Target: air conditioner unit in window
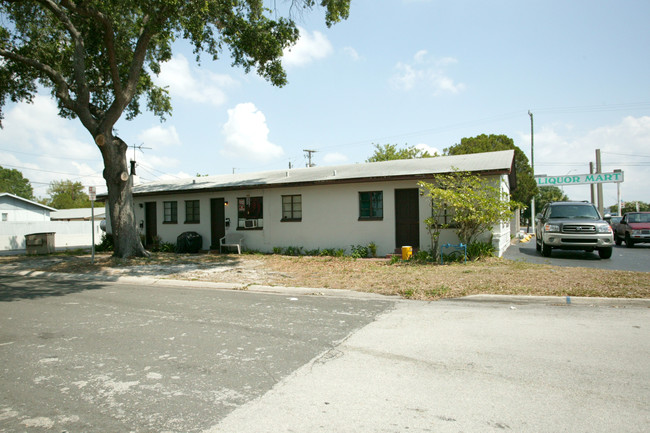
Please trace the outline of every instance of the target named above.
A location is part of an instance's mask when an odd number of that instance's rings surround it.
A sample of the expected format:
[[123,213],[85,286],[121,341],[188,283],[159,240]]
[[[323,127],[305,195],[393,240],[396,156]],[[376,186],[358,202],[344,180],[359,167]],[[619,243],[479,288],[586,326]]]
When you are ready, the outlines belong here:
[[256,228],[258,227],[258,223],[257,220],[246,220],[245,223],[245,228]]

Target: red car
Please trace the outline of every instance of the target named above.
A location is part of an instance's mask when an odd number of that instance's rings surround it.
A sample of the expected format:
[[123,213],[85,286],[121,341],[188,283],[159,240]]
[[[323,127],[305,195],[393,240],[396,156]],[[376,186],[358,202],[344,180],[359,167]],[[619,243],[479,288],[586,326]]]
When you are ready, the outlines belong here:
[[650,212],[630,212],[625,214],[616,228],[615,235],[615,239],[616,245],[621,245],[622,241],[625,241],[627,247],[633,247],[635,243],[650,243]]

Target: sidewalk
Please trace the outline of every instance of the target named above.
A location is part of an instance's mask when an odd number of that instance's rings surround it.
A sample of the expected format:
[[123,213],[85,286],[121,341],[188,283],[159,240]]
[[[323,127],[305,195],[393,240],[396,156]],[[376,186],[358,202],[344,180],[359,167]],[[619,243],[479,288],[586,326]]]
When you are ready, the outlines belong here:
[[403,301],[336,347],[306,365],[262,397],[239,408],[203,433],[352,432],[435,432],[441,433],[510,431],[544,433],[570,432],[574,433],[645,432],[650,418],[647,405],[648,397],[650,340],[647,327],[649,311],[644,308],[562,308],[539,304],[528,304],[512,309],[506,303],[443,301],[430,303]]

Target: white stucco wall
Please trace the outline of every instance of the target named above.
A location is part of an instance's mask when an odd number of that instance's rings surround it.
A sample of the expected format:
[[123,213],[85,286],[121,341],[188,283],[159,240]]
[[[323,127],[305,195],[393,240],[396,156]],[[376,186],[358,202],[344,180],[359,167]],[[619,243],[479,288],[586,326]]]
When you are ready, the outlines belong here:
[[25,249],[25,234],[55,232],[55,249],[91,248],[92,244],[93,228],[95,232],[95,243],[98,244],[101,240],[102,232],[99,227],[100,221],[95,221],[93,227],[91,221],[33,221],[27,222],[24,221],[20,222],[12,222],[0,223],[0,251],[13,250],[21,250]]
[[[349,253],[351,245],[366,245],[373,241],[377,246],[377,253],[380,257],[393,252],[400,247],[395,244],[395,189],[418,188],[415,181],[356,183],[300,187],[275,188],[227,192],[163,195],[134,198],[136,221],[145,223],[145,202],[156,201],[157,234],[163,241],[175,243],[179,234],[188,231],[195,231],[203,237],[203,249],[209,249],[211,240],[210,215],[210,198],[222,198],[230,204],[225,207],[225,217],[231,219],[230,227],[226,228],[226,233],[236,233],[244,236],[244,244],[246,249],[270,252],[276,247],[302,247],[307,250],[330,248],[345,248]],[[237,230],[237,198],[263,196],[263,229],[251,230]],[[359,221],[359,191],[383,191],[383,219],[378,221]],[[282,222],[282,195],[302,195],[302,222]],[[429,216],[431,211],[426,198],[420,196],[419,211],[419,227],[420,249],[428,250],[431,246],[429,235],[423,222]],[[185,224],[185,203],[188,199],[200,201],[200,224]],[[509,223],[494,229],[493,241],[499,252],[505,251],[510,238]],[[163,224],[163,201],[178,201],[178,224]],[[453,230],[445,230],[440,237],[441,243],[459,243]],[[495,176],[494,181],[507,188],[507,176]]]

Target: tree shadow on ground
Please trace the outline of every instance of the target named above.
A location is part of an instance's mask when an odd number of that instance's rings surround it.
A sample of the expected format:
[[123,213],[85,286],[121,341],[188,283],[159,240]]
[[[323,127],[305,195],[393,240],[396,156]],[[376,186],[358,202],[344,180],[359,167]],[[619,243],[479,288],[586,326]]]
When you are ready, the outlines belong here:
[[4,275],[0,274],[0,302],[10,302],[14,301],[36,299],[55,296],[64,296],[69,294],[82,292],[88,290],[95,290],[102,289],[106,286],[103,282],[97,281],[61,280],[35,278],[12,275]]

